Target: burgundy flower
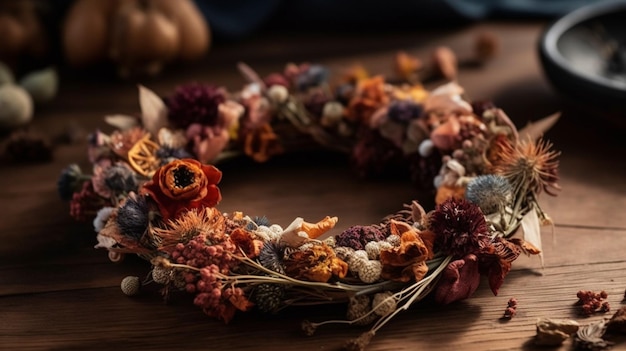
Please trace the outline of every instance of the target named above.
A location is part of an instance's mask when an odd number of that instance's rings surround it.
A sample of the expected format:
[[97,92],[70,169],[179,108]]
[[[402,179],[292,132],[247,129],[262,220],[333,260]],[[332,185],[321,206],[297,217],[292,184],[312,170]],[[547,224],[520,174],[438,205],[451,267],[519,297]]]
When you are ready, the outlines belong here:
[[447,304],[468,298],[475,292],[479,285],[480,280],[479,266],[477,256],[470,254],[463,258],[450,262],[443,271],[435,291],[435,299],[438,303]]
[[483,247],[479,255],[480,269],[482,273],[488,277],[490,287],[494,295],[497,295],[499,289],[503,283],[505,277],[511,269],[512,262],[520,256],[521,248],[515,244],[503,238],[498,238],[493,242],[489,243],[487,246]]
[[355,250],[363,250],[368,242],[375,241],[380,241],[385,239],[385,235],[378,229],[372,226],[364,226],[356,225],[346,229],[340,234],[336,236],[336,245],[339,246],[349,247]]
[[478,206],[464,199],[448,198],[433,211],[430,217],[430,228],[436,235],[436,247],[447,255],[451,255],[457,258],[466,256],[467,254],[476,253],[480,250],[483,245],[484,241],[488,240],[488,229],[486,221],[482,212]]
[[214,86],[195,83],[190,83],[177,88],[172,96],[166,99],[166,104],[169,110],[169,118],[172,124],[177,127],[185,129],[192,123],[197,123],[210,126],[214,126],[220,123],[219,118],[218,109],[219,105],[225,101],[225,96],[222,90]]

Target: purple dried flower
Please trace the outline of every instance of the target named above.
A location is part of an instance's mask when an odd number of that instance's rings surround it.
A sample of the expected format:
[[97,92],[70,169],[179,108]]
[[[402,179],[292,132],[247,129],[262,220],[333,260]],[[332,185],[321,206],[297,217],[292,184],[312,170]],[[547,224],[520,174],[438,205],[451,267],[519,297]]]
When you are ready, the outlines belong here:
[[410,101],[394,101],[389,105],[388,114],[389,119],[396,122],[407,124],[412,120],[420,116],[422,112],[422,107]]
[[210,126],[214,126],[220,123],[218,111],[218,106],[225,101],[225,96],[223,90],[214,86],[196,83],[192,83],[179,86],[171,97],[167,98],[165,102],[169,110],[169,119],[175,126],[184,129],[194,123]]
[[436,239],[435,244],[437,249],[442,251],[446,254],[459,258],[479,251],[481,247],[481,242],[488,240],[488,229],[486,221],[482,212],[477,205],[464,199],[450,198],[437,206],[430,216],[430,228],[436,235]]
[[78,221],[85,221],[92,220],[96,215],[99,210],[103,207],[112,205],[110,201],[100,196],[94,191],[92,180],[82,182],[80,191],[74,192],[70,204],[70,215]]
[[375,241],[381,241],[385,239],[385,235],[378,229],[373,226],[365,226],[355,225],[345,230],[340,234],[336,236],[336,246],[350,247],[355,250],[363,250],[368,242]]

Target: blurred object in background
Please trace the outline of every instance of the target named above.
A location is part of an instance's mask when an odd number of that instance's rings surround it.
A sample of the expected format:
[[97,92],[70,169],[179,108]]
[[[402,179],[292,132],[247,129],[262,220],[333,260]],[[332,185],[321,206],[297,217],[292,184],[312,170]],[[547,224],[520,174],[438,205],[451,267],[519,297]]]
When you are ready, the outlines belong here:
[[191,0],[75,0],[71,6],[63,21],[62,34],[63,54],[68,64],[73,67],[79,68],[110,61],[117,65],[119,76],[126,77],[140,75],[154,75],[159,73],[165,65],[179,60],[184,61],[199,59],[205,55],[209,48],[211,40],[209,25]]
[[599,2],[579,9],[564,16],[547,28],[540,39],[539,48],[542,65],[547,76],[555,88],[573,101],[583,101],[597,109],[594,114],[608,117],[626,128],[626,0]]
[[17,75],[26,70],[30,70],[48,60],[51,49],[50,39],[45,22],[50,18],[49,6],[47,2],[31,0],[12,1],[8,0],[0,0],[0,61],[4,63]]
[[563,15],[579,7],[600,0],[423,0],[417,1],[395,0],[378,1],[370,0],[263,0],[237,0],[225,1],[195,0],[198,6],[211,25],[216,37],[223,40],[233,40],[248,36],[265,27],[314,31],[342,30],[347,31],[382,31],[403,28],[422,28],[427,26],[452,27],[471,21],[498,18],[527,18],[534,17],[551,18]]

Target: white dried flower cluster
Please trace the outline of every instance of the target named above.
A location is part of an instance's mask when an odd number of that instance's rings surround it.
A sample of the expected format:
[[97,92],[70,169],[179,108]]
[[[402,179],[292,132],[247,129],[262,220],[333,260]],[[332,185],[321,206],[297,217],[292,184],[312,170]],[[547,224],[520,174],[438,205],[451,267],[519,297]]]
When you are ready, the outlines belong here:
[[392,244],[386,241],[372,241],[367,243],[365,247],[365,251],[367,252],[368,256],[369,259],[374,260],[379,259],[381,251],[390,249],[394,246]]
[[333,249],[336,245],[336,240],[334,236],[329,236],[329,237],[323,240],[323,244],[324,243],[330,247],[333,247]]
[[261,238],[265,242],[273,241],[277,241],[280,237],[280,236],[283,231],[283,229],[280,225],[274,224],[268,227],[263,225],[259,226],[254,230],[254,234]]
[[370,298],[366,295],[358,295],[350,298],[347,311],[346,318],[351,321],[355,321],[354,324],[359,325],[366,325],[371,323],[379,317],[373,313],[369,313],[371,310]]
[[370,260],[368,254],[365,250],[357,250],[350,256],[349,256],[347,261],[349,270],[354,274],[358,276],[361,281],[365,283],[372,283],[380,279],[380,277],[382,270],[382,265],[380,261],[376,260]]
[[374,313],[379,316],[385,316],[395,311],[397,307],[397,302],[393,295],[391,291],[384,292],[375,294],[372,303],[372,308],[374,309]]
[[344,261],[349,264],[349,262],[350,258],[354,255],[355,250],[349,247],[341,246],[334,248],[335,253],[338,258]]

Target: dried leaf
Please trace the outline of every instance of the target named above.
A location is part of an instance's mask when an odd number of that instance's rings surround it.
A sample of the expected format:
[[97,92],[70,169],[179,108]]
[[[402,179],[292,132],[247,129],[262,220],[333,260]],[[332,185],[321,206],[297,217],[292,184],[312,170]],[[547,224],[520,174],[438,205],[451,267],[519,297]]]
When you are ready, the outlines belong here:
[[250,83],[254,83],[258,84],[263,90],[265,88],[265,84],[264,82],[259,76],[251,67],[246,64],[242,62],[237,63],[237,67],[245,79]]
[[520,238],[512,238],[508,240],[521,248],[522,252],[527,255],[536,255],[541,253],[541,250],[530,243]]
[[319,222],[315,223],[302,222],[301,226],[301,230],[307,233],[308,237],[314,239],[319,237],[334,227],[338,220],[338,217],[333,217],[327,216]]
[[520,140],[536,140],[539,138],[555,124],[560,117],[560,113],[556,113],[551,115],[540,120],[534,122],[530,122],[523,128],[519,132],[519,136]]
[[165,104],[161,98],[151,90],[141,85],[138,85],[139,91],[139,101],[141,110],[142,122],[145,129],[149,131],[153,135],[157,135],[159,129],[166,127],[168,110]]
[[541,262],[542,268],[544,267],[544,263],[543,254],[541,251],[542,245],[539,219],[536,211],[532,206],[527,214],[522,218],[521,223],[524,235],[524,241],[533,246],[540,251],[539,255]]
[[309,240],[308,236],[305,232],[301,231],[301,227],[303,222],[303,218],[297,217],[292,222],[280,235],[279,244],[294,248],[300,246]]
[[138,125],[139,120],[135,117],[126,115],[117,114],[115,115],[108,115],[104,117],[106,123],[121,130],[127,130]]

